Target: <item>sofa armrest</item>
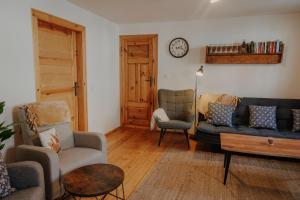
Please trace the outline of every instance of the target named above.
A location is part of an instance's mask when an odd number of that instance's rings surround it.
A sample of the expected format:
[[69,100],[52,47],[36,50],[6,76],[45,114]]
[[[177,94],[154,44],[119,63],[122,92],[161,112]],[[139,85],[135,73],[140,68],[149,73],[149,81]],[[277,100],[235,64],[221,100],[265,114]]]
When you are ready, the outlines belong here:
[[40,187],[44,190],[44,175],[42,166],[39,163],[31,161],[25,161],[21,162],[11,163],[7,165],[8,172],[10,179],[11,185],[18,190],[20,190],[32,187]]
[[46,196],[53,196],[53,194],[58,194],[61,192],[60,187],[60,167],[58,155],[57,153],[50,149],[43,147],[28,145],[21,145],[16,147],[16,157],[17,161],[35,161],[39,163],[42,167],[44,172],[44,176],[45,186],[47,188],[46,192]]
[[101,151],[106,154],[107,152],[107,148],[106,139],[105,135],[101,133],[91,132],[74,132],[74,142],[76,147],[83,147],[96,149]]

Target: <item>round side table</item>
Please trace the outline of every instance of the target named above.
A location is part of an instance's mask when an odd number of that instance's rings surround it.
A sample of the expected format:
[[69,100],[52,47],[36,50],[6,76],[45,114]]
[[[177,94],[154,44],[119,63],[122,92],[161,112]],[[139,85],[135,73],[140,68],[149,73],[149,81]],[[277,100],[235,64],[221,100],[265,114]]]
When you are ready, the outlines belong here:
[[[109,195],[113,196],[117,199],[125,200],[124,188],[123,184],[124,178],[124,171],[120,168],[114,165],[108,164],[93,164],[76,169],[68,173],[64,177],[63,184],[66,191],[68,193],[74,198],[79,197],[94,197],[97,199],[101,197],[100,199],[105,199],[105,197]],[[120,185],[122,188],[122,198],[118,194],[118,188]],[[115,190],[115,194],[111,193]]]

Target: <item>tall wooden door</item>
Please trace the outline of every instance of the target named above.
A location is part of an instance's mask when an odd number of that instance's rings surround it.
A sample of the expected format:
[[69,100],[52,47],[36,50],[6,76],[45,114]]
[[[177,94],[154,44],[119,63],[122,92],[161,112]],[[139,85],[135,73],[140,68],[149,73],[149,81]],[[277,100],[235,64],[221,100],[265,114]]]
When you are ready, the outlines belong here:
[[157,79],[157,35],[142,35],[136,36],[120,36],[121,52],[121,121],[123,126],[145,127],[149,127],[152,113],[156,105]]
[[34,38],[35,42],[36,62],[36,67],[37,101],[51,101],[60,100],[64,101],[68,104],[71,114],[73,128],[77,130],[83,128],[79,128],[79,105],[78,101],[82,93],[79,89],[83,86],[82,81],[78,81],[79,77],[78,73],[82,73],[82,70],[79,70],[77,65],[80,64],[78,59],[77,48],[78,41],[77,32],[67,27],[61,26],[54,23],[36,19],[35,24],[36,33]]

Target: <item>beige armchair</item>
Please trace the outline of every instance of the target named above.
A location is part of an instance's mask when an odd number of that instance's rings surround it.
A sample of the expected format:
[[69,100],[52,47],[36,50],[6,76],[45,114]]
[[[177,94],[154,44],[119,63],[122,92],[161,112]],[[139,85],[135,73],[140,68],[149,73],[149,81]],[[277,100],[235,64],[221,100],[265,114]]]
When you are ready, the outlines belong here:
[[98,163],[107,163],[107,154],[106,139],[104,135],[100,133],[84,132],[78,132],[72,131],[71,124],[70,122],[62,122],[38,127],[38,132],[55,127],[57,133],[61,144],[61,151],[57,153],[47,148],[41,146],[38,136],[32,131],[26,120],[26,115],[24,109],[19,109],[18,117],[21,122],[21,129],[25,145],[21,145],[16,148],[16,157],[18,161],[22,161],[26,160],[35,161],[41,164],[44,171],[44,175],[46,191],[46,199],[55,199],[62,196],[64,193],[64,189],[62,183],[63,175],[75,169],[86,165]]

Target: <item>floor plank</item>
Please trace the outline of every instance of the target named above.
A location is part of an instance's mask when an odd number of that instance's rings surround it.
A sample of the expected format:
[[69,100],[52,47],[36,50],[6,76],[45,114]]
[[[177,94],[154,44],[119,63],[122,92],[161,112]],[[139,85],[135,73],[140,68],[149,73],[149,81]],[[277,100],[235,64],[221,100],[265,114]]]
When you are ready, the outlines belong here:
[[128,198],[138,185],[143,179],[150,170],[157,162],[160,158],[165,149],[165,145],[157,146],[158,132],[152,132],[147,130],[141,129],[123,128],[115,131],[107,136],[108,144],[108,162],[114,164],[120,167],[125,171],[125,178],[124,182],[125,192],[125,196]]
[[[185,137],[184,137],[183,133],[179,133],[167,132],[159,148],[158,146],[159,132],[142,129],[125,128],[121,128],[107,135],[108,147],[108,162],[114,164],[122,168],[125,172],[125,179],[124,183],[126,199],[130,196],[148,173],[157,163],[167,148],[176,145],[183,151],[194,151],[196,146],[196,142],[190,140],[190,144],[191,146],[190,150],[187,149]],[[172,135],[176,135],[177,140],[172,140]]]

